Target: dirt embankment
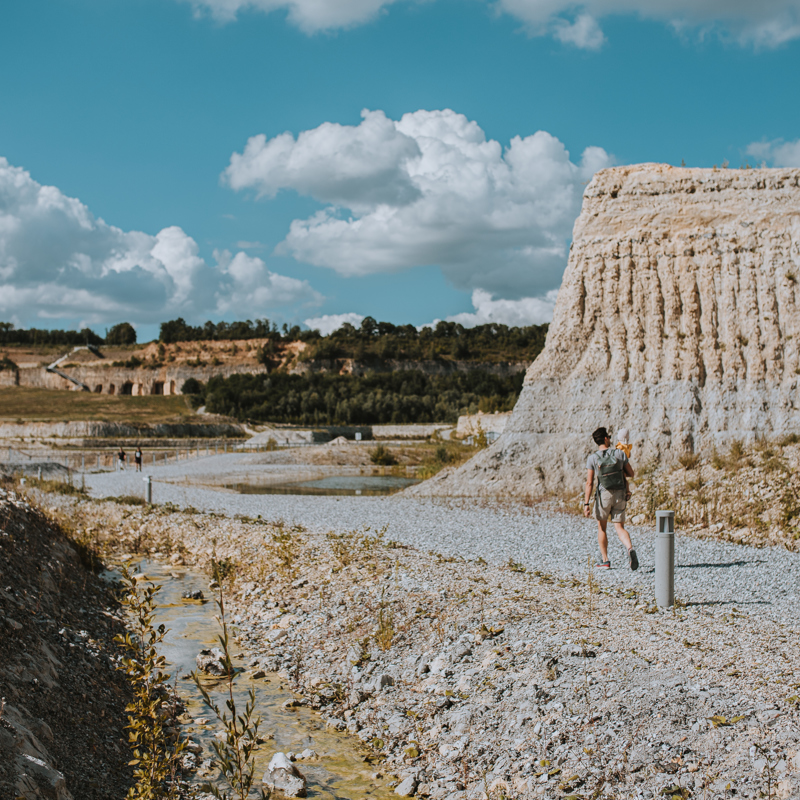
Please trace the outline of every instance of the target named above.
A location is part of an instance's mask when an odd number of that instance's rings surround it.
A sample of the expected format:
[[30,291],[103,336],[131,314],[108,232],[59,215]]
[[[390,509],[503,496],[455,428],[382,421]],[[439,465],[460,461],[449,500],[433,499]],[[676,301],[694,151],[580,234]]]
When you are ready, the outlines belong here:
[[213,553],[231,574],[240,639],[252,657],[251,666],[291,682],[304,704],[321,710],[330,725],[358,736],[372,749],[377,770],[397,781],[397,794],[444,800],[579,797],[796,797],[800,791],[800,666],[795,631],[733,608],[698,603],[663,614],[635,592],[601,587],[592,577],[560,579],[510,563],[503,567],[421,553],[385,540],[375,530],[324,536],[276,522],[53,498],[82,528],[93,529],[103,520],[102,535],[117,546],[149,554],[180,551],[186,560],[205,565]]
[[0,797],[57,800],[105,800],[124,797],[131,778],[124,711],[128,697],[124,676],[115,670],[109,656],[116,652],[112,637],[124,629],[106,585],[87,566],[91,558],[46,517],[13,492],[0,489],[0,698]]

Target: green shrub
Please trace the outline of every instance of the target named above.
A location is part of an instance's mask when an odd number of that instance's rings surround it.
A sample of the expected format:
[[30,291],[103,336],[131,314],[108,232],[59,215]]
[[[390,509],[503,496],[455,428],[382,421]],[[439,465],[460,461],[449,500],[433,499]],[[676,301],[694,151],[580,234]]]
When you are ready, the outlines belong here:
[[374,449],[370,451],[370,459],[373,464],[384,466],[391,466],[397,464],[397,460],[390,450],[382,444],[378,444]]

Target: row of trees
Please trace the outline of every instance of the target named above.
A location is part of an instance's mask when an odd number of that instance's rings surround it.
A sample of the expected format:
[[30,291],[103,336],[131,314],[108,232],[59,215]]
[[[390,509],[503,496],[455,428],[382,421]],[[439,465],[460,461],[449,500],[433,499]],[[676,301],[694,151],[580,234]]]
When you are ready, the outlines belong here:
[[[261,359],[266,363],[279,359],[283,344],[300,340],[309,345],[300,357],[304,360],[330,360],[350,358],[365,362],[381,362],[392,359],[418,361],[446,358],[489,362],[510,361],[532,361],[543,348],[548,325],[513,327],[494,323],[468,328],[458,323],[441,321],[432,327],[426,326],[419,330],[411,324],[398,326],[366,317],[358,328],[348,323],[325,337],[316,330],[302,330],[297,326],[280,328],[266,319],[214,323],[209,321],[199,327],[190,325],[182,318],[161,323],[159,339],[164,343],[210,340],[266,339]],[[0,323],[0,344],[57,345],[130,345],[136,343],[136,331],[130,323],[124,322],[107,329],[105,339],[86,328],[80,331],[48,330],[17,330],[12,323]]]
[[543,348],[548,327],[546,324],[520,327],[514,327],[493,323],[468,328],[458,323],[441,321],[432,327],[425,326],[419,330],[413,325],[398,326],[366,317],[358,328],[347,323],[327,336],[313,340],[302,356],[304,360],[352,358],[362,361],[395,359],[420,361],[448,357],[456,359],[496,362],[503,361],[532,361]]
[[456,422],[460,413],[508,411],[512,409],[521,390],[524,372],[503,378],[481,371],[459,372],[446,375],[428,375],[418,369],[356,376],[326,373],[305,375],[278,373],[213,377],[206,386],[193,379],[182,386],[185,394],[194,394],[196,405],[204,404],[209,412],[229,415],[240,420],[267,421],[306,425]]
[[159,340],[164,343],[184,342],[189,341],[267,339],[282,341],[310,340],[321,337],[318,331],[304,331],[298,326],[289,327],[284,323],[282,330],[268,319],[247,320],[228,323],[223,321],[216,323],[209,321],[199,327],[187,324],[183,318],[161,323],[160,328]]
[[69,330],[17,329],[11,322],[0,322],[0,344],[43,345],[72,346],[99,345],[123,345],[136,343],[136,332],[132,325],[126,322],[118,324],[107,330],[105,338],[101,337],[89,328],[85,328],[79,331]]

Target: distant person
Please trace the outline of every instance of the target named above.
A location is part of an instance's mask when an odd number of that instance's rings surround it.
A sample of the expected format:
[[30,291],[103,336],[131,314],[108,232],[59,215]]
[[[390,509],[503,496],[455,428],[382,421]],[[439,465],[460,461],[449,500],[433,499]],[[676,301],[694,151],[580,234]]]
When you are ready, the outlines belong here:
[[142,469],[142,453],[141,448],[137,446],[135,453],[134,459],[135,463],[135,470],[140,473]]
[[639,565],[638,558],[628,533],[624,527],[626,504],[626,477],[633,478],[634,473],[624,449],[611,449],[611,440],[605,427],[599,427],[591,436],[600,449],[587,458],[587,477],[585,491],[584,513],[586,517],[590,516],[592,505],[590,501],[596,473],[598,482],[594,503],[594,516],[598,523],[598,542],[600,553],[600,560],[596,566],[600,569],[609,569],[607,526],[609,519],[614,523],[618,537],[627,550],[630,570],[637,570]]
[[124,471],[125,469],[126,453],[121,445],[117,455],[117,461],[119,471]]

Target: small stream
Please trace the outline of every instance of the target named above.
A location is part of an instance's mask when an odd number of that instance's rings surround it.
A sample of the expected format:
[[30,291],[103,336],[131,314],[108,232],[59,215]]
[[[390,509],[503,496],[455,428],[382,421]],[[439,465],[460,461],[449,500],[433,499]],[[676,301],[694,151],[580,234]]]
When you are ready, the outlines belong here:
[[[283,702],[296,698],[276,674],[269,674],[267,679],[251,680],[245,673],[236,678],[234,695],[237,708],[243,710],[251,687],[256,691],[256,717],[261,716],[259,735],[268,740],[256,750],[256,777],[259,783],[273,754],[278,751],[299,753],[310,747],[320,757],[312,761],[298,761],[296,765],[308,780],[308,797],[323,800],[355,800],[359,798],[389,798],[393,796],[385,782],[372,777],[381,767],[365,762],[366,750],[352,737],[327,729],[320,715],[308,708],[282,709]],[[194,724],[185,725],[183,730],[203,746],[202,760],[214,754],[211,744],[215,733],[221,729],[213,713],[204,703],[193,681],[185,676],[196,669],[196,656],[202,648],[218,646],[219,625],[215,617],[218,610],[207,577],[194,571],[143,560],[137,566],[147,579],[162,587],[156,597],[159,603],[155,622],[169,628],[160,651],[168,659],[172,680],[178,675],[178,689]],[[214,690],[215,681],[209,678],[205,684],[219,706],[225,708],[222,689]],[[201,590],[206,598],[204,602],[181,600],[182,592]],[[233,642],[234,666],[244,668],[244,658]],[[216,776],[216,772],[199,778],[198,782]],[[204,718],[209,724],[197,724]]]

